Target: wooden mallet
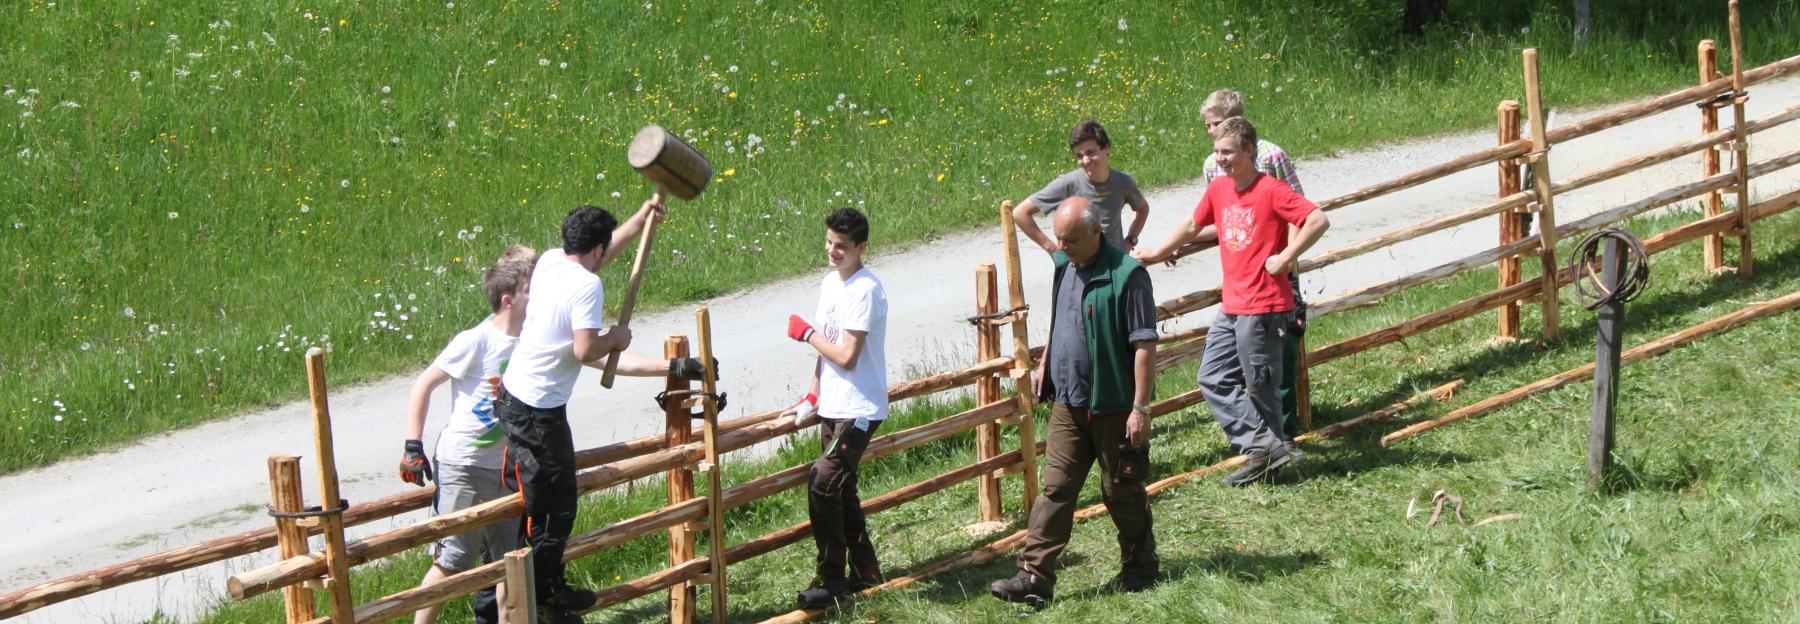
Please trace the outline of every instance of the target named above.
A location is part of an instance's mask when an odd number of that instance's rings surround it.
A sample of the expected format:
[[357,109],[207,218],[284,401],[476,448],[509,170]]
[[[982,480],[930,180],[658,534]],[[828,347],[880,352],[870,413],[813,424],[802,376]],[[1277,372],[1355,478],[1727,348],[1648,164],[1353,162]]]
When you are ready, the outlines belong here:
[[[640,130],[629,145],[627,156],[631,166],[658,186],[654,201],[673,196],[687,201],[699,195],[711,179],[713,168],[706,157],[661,126],[652,124]],[[635,256],[633,267],[617,323],[626,326],[631,318],[659,219],[652,219],[644,226]],[[614,351],[606,365],[601,382],[603,387],[611,388],[615,380],[619,351]]]

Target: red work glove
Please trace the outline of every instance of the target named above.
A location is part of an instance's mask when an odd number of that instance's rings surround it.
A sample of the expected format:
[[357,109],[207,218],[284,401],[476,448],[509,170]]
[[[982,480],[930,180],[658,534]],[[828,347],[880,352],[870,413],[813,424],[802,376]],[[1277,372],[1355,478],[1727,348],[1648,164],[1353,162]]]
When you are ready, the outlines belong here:
[[794,340],[801,342],[807,342],[815,330],[809,322],[798,314],[790,315],[788,323],[787,335]]
[[434,478],[429,461],[424,453],[421,440],[410,439],[405,441],[403,458],[400,464],[399,473],[401,479],[405,482],[420,486],[427,485],[426,481]]

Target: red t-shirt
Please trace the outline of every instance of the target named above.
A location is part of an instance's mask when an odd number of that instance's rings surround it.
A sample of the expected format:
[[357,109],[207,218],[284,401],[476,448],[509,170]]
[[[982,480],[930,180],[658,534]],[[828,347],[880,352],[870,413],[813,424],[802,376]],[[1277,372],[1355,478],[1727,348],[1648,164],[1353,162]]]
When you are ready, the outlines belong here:
[[1315,204],[1294,191],[1285,183],[1266,174],[1259,173],[1247,191],[1239,192],[1230,176],[1217,177],[1208,187],[1193,213],[1193,220],[1198,228],[1216,224],[1223,272],[1222,293],[1223,311],[1228,314],[1259,314],[1292,310],[1295,306],[1291,287],[1286,279],[1268,273],[1263,264],[1288,246],[1287,224],[1299,225],[1316,208]]

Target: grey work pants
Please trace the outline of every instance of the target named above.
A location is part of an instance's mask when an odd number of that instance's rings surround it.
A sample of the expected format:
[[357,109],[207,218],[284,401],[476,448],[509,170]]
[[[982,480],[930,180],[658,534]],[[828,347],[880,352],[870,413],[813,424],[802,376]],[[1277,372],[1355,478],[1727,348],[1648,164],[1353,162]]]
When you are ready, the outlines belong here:
[[1283,377],[1282,352],[1293,314],[1289,311],[1250,315],[1220,314],[1209,329],[1198,375],[1198,384],[1215,418],[1220,424],[1235,450],[1245,452],[1253,448],[1269,449],[1288,438],[1281,428],[1282,403],[1278,391]]

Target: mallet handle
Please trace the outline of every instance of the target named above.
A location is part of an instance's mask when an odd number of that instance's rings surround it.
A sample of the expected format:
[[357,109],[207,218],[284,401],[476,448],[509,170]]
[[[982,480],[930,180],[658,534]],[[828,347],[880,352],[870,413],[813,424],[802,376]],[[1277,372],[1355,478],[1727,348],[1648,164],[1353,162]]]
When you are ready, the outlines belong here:
[[[644,226],[635,254],[633,268],[617,321],[617,325],[628,325],[632,316],[638,292],[644,276],[647,262],[659,219],[651,217]],[[609,390],[614,384],[621,349],[612,352],[604,369],[601,385]],[[658,203],[662,201],[664,194],[659,192],[652,197],[652,203]]]

